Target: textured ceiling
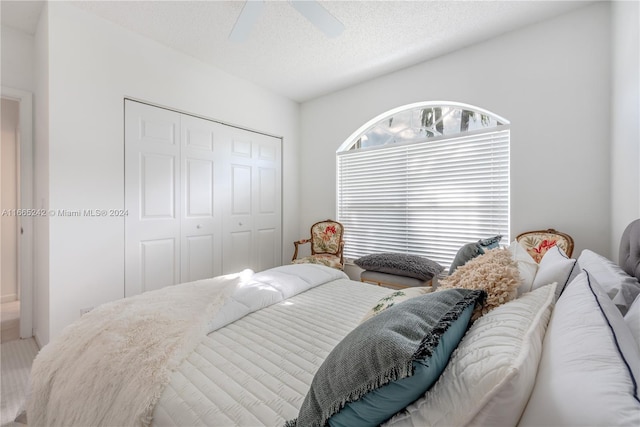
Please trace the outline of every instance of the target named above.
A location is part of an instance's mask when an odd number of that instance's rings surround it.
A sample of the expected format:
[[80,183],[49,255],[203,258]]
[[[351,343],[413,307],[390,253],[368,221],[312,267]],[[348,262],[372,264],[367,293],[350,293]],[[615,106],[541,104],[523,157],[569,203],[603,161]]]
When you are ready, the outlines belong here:
[[[73,1],[73,5],[215,66],[229,73],[250,81],[300,102],[391,72],[585,5],[582,1],[319,1],[329,12],[344,24],[345,30],[338,38],[328,38],[301,15],[286,1],[268,1],[245,43],[229,42],[228,37],[245,1]],[[39,12],[38,2],[13,2],[2,0],[2,23],[33,33]]]
[[9,1],[1,0],[0,9],[2,26],[6,25],[34,35],[44,1]]

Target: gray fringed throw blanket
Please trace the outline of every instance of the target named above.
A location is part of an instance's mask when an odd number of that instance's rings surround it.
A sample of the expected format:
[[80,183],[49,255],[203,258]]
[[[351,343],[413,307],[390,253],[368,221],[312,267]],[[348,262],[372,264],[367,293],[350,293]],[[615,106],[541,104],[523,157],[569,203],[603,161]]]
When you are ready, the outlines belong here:
[[413,361],[430,356],[439,343],[441,337],[447,329],[469,305],[482,302],[487,295],[483,290],[450,289],[444,291],[418,296],[391,307],[360,325],[346,336],[332,351],[316,373],[309,391],[303,403],[297,419],[288,421],[284,427],[322,427],[326,425],[330,417],[340,411],[347,403],[355,401],[367,393],[393,381],[413,375]]

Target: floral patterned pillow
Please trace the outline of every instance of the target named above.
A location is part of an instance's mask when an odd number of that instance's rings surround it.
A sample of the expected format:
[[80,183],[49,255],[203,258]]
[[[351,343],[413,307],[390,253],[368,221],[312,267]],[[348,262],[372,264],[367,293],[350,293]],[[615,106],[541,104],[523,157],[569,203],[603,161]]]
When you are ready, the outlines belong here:
[[428,286],[429,287],[415,287],[407,288],[395,291],[380,299],[376,304],[363,318],[360,323],[362,323],[394,305],[414,297],[434,291],[432,287]]

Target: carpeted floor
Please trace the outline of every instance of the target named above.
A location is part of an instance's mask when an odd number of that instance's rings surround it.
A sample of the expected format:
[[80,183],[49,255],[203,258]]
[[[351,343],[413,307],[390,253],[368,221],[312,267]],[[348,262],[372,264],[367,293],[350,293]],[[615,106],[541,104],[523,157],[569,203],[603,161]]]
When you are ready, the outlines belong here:
[[0,361],[1,373],[0,380],[1,384],[0,405],[0,426],[4,427],[15,426],[25,427],[24,424],[13,423],[15,417],[25,408],[30,373],[31,367],[34,359],[39,350],[35,341],[32,337],[24,340],[20,339],[4,342],[0,344]]

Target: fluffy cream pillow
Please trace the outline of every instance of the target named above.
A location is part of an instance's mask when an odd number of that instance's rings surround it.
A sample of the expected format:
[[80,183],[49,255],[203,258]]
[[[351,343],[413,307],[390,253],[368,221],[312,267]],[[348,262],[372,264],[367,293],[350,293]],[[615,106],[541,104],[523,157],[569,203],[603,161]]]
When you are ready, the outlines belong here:
[[441,280],[436,291],[443,289],[454,288],[479,289],[485,290],[488,296],[483,306],[475,308],[472,319],[475,320],[495,308],[517,297],[517,290],[521,282],[520,274],[517,265],[508,249],[497,248],[488,251],[484,254],[469,261],[465,264],[457,268],[453,274]]

